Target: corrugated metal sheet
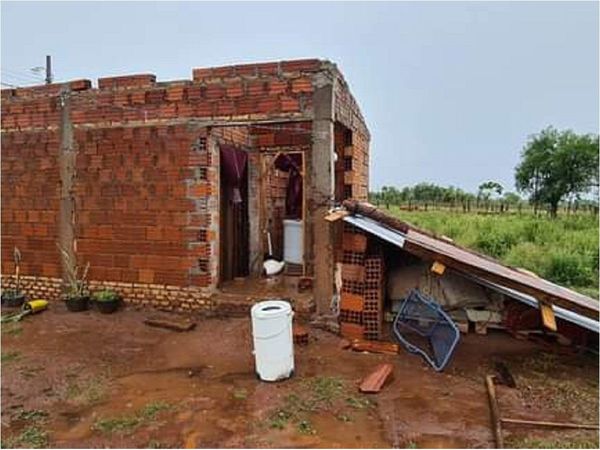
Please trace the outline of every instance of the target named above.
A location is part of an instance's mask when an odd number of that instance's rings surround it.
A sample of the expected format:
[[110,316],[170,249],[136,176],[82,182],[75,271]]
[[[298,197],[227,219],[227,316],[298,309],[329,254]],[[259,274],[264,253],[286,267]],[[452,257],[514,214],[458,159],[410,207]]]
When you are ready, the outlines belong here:
[[365,231],[375,235],[384,240],[401,248],[404,246],[405,239],[400,232],[397,231],[367,217],[356,215],[345,216],[343,220]]
[[[345,216],[343,220],[359,228],[384,240],[419,256],[423,256],[422,250],[426,250],[427,254],[441,260],[449,266],[456,262],[455,270],[479,283],[500,291],[513,298],[534,307],[539,308],[538,300],[528,293],[514,288],[514,284],[525,286],[528,291],[533,291],[548,299],[553,303],[559,298],[563,306],[554,304],[553,308],[557,317],[598,333],[600,326],[598,319],[598,302],[587,297],[543,279],[524,274],[501,264],[496,261],[413,229],[405,233],[382,224],[368,217],[357,214]],[[504,279],[509,281],[513,286],[506,286],[497,282]],[[486,275],[493,275],[493,280],[487,279]],[[580,310],[584,310],[587,315],[579,314]]]

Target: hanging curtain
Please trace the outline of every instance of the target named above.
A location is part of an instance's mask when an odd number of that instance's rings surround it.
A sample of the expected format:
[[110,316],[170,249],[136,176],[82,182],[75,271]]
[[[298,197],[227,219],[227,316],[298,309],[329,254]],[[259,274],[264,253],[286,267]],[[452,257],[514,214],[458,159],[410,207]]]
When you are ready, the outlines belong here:
[[289,173],[288,182],[286,192],[286,217],[292,219],[300,219],[302,216],[302,198],[303,182],[301,173],[302,161],[302,154],[295,153],[293,154],[280,154],[275,160],[274,165],[278,170]]
[[225,175],[225,179],[221,181],[226,184],[227,189],[231,189],[231,198],[233,203],[242,203],[242,196],[240,191],[242,182],[247,166],[248,157],[247,153],[234,147],[227,145],[220,145],[221,165],[223,168]]

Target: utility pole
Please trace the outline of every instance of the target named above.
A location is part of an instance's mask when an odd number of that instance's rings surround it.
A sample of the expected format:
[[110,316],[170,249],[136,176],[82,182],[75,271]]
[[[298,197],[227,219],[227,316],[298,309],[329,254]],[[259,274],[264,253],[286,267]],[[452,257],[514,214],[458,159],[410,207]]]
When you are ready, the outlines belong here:
[[46,84],[51,84],[53,80],[51,68],[51,55],[46,55],[46,76],[45,80]]

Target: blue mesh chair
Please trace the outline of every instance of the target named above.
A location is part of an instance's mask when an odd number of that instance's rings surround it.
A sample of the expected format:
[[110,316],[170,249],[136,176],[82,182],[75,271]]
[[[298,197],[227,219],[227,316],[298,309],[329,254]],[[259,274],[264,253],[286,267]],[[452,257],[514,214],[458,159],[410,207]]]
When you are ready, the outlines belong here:
[[420,292],[418,289],[413,289],[402,304],[393,322],[393,331],[395,336],[409,352],[419,354],[437,371],[442,371],[448,363],[459,340],[460,334],[458,328],[450,318],[442,309],[440,305]]

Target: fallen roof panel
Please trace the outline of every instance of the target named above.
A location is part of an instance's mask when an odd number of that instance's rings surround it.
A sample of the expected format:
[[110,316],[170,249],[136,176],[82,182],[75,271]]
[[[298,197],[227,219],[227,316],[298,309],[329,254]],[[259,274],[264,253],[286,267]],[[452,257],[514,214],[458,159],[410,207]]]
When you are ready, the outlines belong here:
[[[474,275],[480,278],[532,296],[538,301],[556,305],[592,319],[597,322],[600,310],[598,301],[538,277],[526,274],[503,264],[493,259],[444,240],[399,220],[367,203],[352,201],[345,201],[343,206],[354,215],[345,216],[343,220],[352,224],[360,223],[362,229],[378,236],[393,244],[397,241],[396,245],[417,256],[441,262],[460,271]],[[395,233],[399,237],[392,237]]]

